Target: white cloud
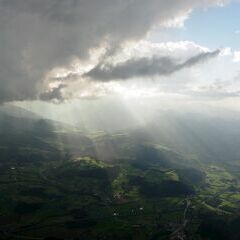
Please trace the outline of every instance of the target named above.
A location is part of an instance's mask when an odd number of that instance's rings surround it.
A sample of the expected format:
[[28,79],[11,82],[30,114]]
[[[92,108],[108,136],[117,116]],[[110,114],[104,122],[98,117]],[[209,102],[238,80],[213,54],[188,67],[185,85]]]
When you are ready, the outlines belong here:
[[226,47],[226,48],[221,49],[220,56],[231,56],[232,54],[232,49],[230,47]]
[[233,61],[236,62],[240,62],[240,51],[235,51],[233,54]]
[[[91,50],[101,48],[104,44],[110,46],[109,53],[117,52],[125,42],[136,42],[144,38],[149,31],[156,25],[160,25],[167,22],[183,25],[187,13],[195,8],[202,7],[207,7],[213,5],[220,5],[227,1],[221,0],[175,0],[171,1],[159,0],[56,0],[43,0],[39,1],[33,0],[0,0],[0,72],[0,102],[17,100],[34,99],[38,98],[42,92],[49,92],[48,84],[46,78],[53,69],[60,68],[71,68],[75,60],[83,62],[89,60],[89,55]],[[62,85],[61,90],[55,90],[53,95],[56,96],[65,91]]]
[[[92,80],[87,77],[90,68],[88,67],[84,70],[81,63],[76,64],[76,69],[82,68],[82,72],[76,73],[76,70],[67,74],[63,71],[62,77],[57,71],[58,76],[55,79],[57,86],[60,84],[66,84],[65,89],[59,89],[63,92],[61,96],[65,99],[72,98],[95,98],[113,94],[132,95],[139,95],[148,96],[159,92],[159,84],[164,87],[165,91],[175,91],[182,83],[182,88],[185,88],[184,84],[186,80],[192,78],[193,67],[199,63],[202,63],[209,58],[217,56],[218,51],[214,52],[207,48],[199,45],[193,42],[184,41],[176,42],[154,43],[145,41],[141,41],[133,46],[128,44],[115,54],[109,56],[104,54],[105,58],[104,59],[105,64],[110,64],[114,70],[114,66],[122,65],[121,72],[118,71],[122,78],[127,78],[132,79],[131,83],[121,81],[112,81],[118,79],[110,78],[108,74],[101,79],[96,79]],[[147,75],[141,70],[141,66],[145,67],[146,63],[144,61],[151,59],[162,61],[162,59],[169,59],[170,65],[159,66],[155,68],[151,65],[147,70]],[[98,66],[98,61],[95,61],[92,65],[92,70]],[[56,96],[56,89],[53,89],[52,96]],[[142,61],[143,59],[143,65],[139,65]],[[129,88],[132,83],[134,87]],[[133,64],[124,64],[130,62]],[[181,73],[176,73],[180,71],[181,69]],[[172,77],[168,75],[173,75]]]
[[187,12],[181,16],[176,18],[173,18],[162,23],[161,26],[167,28],[184,28],[184,25],[186,21],[189,17],[191,13],[191,11],[189,11]]

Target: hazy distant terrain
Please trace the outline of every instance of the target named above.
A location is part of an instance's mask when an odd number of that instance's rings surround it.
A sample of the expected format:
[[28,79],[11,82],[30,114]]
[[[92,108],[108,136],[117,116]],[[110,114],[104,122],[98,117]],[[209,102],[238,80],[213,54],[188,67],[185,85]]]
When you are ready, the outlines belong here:
[[[0,113],[1,130],[0,135],[0,189],[2,196],[0,200],[0,216],[1,228],[0,234],[2,239],[157,239],[177,239],[181,237],[185,239],[239,239],[240,235],[238,231],[240,220],[238,213],[240,206],[240,187],[239,178],[240,166],[237,160],[239,155],[237,145],[240,140],[237,131],[238,127],[237,122],[221,122],[215,123],[195,116],[190,120],[180,116],[165,115],[143,127],[116,132],[111,134],[102,132],[92,132],[88,135],[66,125],[43,119],[35,115],[31,118],[31,112],[23,112],[21,118],[17,118],[8,112]],[[236,131],[227,131],[234,125]]]

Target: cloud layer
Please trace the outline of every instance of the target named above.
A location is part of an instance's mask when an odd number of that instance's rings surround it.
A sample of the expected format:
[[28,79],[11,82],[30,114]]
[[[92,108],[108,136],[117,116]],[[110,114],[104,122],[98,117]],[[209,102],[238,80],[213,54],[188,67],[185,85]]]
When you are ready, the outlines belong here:
[[192,57],[181,63],[180,64],[177,60],[170,57],[161,57],[155,56],[151,58],[146,58],[148,57],[136,59],[133,58],[121,63],[116,65],[106,64],[107,65],[102,64],[98,65],[87,73],[84,75],[92,78],[96,80],[107,81],[119,79],[128,79],[136,77],[149,77],[158,75],[159,76],[166,76],[174,73],[182,69],[191,67],[195,65],[203,62],[218,55],[220,53],[220,49],[212,52],[204,52]]
[[[160,25],[187,14],[194,8],[199,7],[204,7],[225,2],[222,0],[172,0],[168,1],[162,0],[56,0],[0,0],[0,98],[0,102],[31,99],[35,99],[45,92],[49,92],[49,83],[46,79],[48,75],[53,69],[62,67],[67,68],[71,65],[74,60],[88,61],[90,50],[100,48],[106,44],[114,48],[117,48],[127,42],[140,40],[146,35],[153,26]],[[163,64],[173,64],[165,60],[157,60]],[[53,95],[58,95],[62,88],[55,91]],[[132,60],[133,67],[137,63]],[[137,64],[143,64],[143,62],[138,62]]]

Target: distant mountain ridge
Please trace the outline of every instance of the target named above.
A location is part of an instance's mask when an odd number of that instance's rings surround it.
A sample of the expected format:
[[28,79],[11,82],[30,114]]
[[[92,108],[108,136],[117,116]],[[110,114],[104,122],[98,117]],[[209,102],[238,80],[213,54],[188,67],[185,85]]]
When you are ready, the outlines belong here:
[[0,114],[5,114],[9,116],[20,118],[38,119],[40,119],[42,117],[30,111],[20,107],[8,104],[6,105],[4,105],[0,106]]

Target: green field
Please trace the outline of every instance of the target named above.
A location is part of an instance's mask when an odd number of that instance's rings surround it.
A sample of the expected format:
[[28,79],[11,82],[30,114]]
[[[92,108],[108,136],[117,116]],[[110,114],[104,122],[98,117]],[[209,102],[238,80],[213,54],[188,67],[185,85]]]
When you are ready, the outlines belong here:
[[[38,142],[43,143],[35,147],[25,143],[15,148],[16,154],[21,159],[14,157],[10,160],[2,163],[0,169],[0,216],[1,226],[0,235],[2,239],[47,239],[53,237],[61,239],[177,239],[177,235],[190,239],[198,239],[207,234],[213,235],[212,239],[220,239],[217,231],[211,232],[213,227],[218,227],[217,221],[223,221],[227,224],[238,219],[237,213],[240,206],[239,179],[222,165],[204,165],[193,159],[182,156],[166,147],[154,144],[136,144],[127,134],[121,134],[110,136],[97,134],[89,137],[99,152],[108,144],[114,145],[114,157],[111,161],[98,158],[96,154],[85,154],[87,149],[91,149],[86,140],[82,146],[74,146],[74,154],[70,154],[67,144],[63,142],[60,143],[51,138],[38,138]],[[30,157],[33,161],[36,155],[36,161],[26,162],[21,160]],[[209,219],[209,223],[205,224],[202,219]],[[3,145],[1,149],[7,148]],[[62,154],[58,154],[61,149]],[[55,151],[55,156],[51,154]]]

